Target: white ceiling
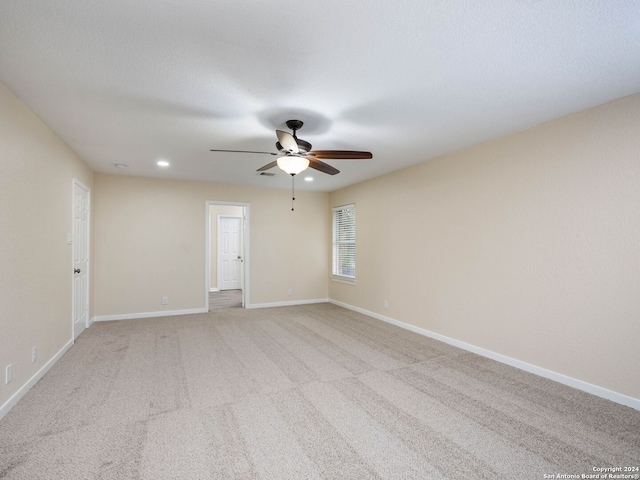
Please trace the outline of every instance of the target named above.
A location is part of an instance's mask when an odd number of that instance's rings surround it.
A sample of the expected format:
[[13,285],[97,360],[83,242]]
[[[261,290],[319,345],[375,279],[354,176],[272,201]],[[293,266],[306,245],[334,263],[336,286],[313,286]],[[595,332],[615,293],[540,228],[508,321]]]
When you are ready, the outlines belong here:
[[[275,177],[259,177],[254,170],[276,158],[268,155],[210,153],[209,148],[276,151],[274,130],[293,118],[306,122],[298,136],[312,143],[315,149],[369,150],[375,158],[363,161],[327,161],[342,172],[334,177],[311,170],[314,182],[297,182],[296,188],[329,191],[640,91],[640,1],[624,0],[458,0],[301,0],[297,2],[278,0],[4,0],[0,2],[0,79],[96,171],[102,172],[290,188],[290,178],[277,168]],[[162,171],[155,164],[159,158],[170,160],[171,167]],[[127,171],[114,168],[115,162],[129,165]]]

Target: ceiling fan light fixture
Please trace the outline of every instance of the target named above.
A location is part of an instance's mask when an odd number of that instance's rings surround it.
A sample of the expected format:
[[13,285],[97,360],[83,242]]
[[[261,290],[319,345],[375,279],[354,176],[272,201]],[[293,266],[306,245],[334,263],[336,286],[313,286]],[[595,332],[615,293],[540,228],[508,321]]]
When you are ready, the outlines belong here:
[[309,161],[306,157],[290,156],[282,156],[277,159],[277,163],[278,167],[290,175],[296,175],[307,169],[309,165]]

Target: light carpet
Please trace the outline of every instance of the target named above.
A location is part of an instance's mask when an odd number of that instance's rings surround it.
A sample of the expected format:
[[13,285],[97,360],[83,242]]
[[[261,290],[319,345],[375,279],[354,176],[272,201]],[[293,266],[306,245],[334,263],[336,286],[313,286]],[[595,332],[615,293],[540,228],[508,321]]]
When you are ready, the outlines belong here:
[[98,323],[82,334],[70,350],[1,422],[0,427],[0,478],[15,479],[449,479],[541,479],[546,474],[593,474],[593,467],[640,466],[640,412],[493,361],[330,304],[252,310],[225,309],[199,315]]

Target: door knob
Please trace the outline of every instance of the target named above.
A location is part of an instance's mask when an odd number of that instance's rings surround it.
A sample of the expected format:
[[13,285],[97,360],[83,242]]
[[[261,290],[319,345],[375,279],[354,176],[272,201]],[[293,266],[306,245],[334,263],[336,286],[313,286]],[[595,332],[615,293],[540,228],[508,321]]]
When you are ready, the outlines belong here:
[[81,270],[79,269],[74,269],[74,273],[79,274],[77,273],[81,273]]

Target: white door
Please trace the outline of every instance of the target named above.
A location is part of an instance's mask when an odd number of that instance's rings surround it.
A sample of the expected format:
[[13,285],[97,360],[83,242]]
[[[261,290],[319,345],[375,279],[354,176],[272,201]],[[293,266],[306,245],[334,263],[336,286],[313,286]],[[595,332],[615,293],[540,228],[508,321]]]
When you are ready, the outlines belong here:
[[74,339],[78,337],[87,326],[88,322],[89,301],[88,292],[89,244],[89,190],[74,180],[73,189],[73,232],[72,236],[73,254],[73,325]]
[[234,217],[220,216],[218,219],[218,290],[242,289],[242,284],[241,274],[242,272],[242,217]]

